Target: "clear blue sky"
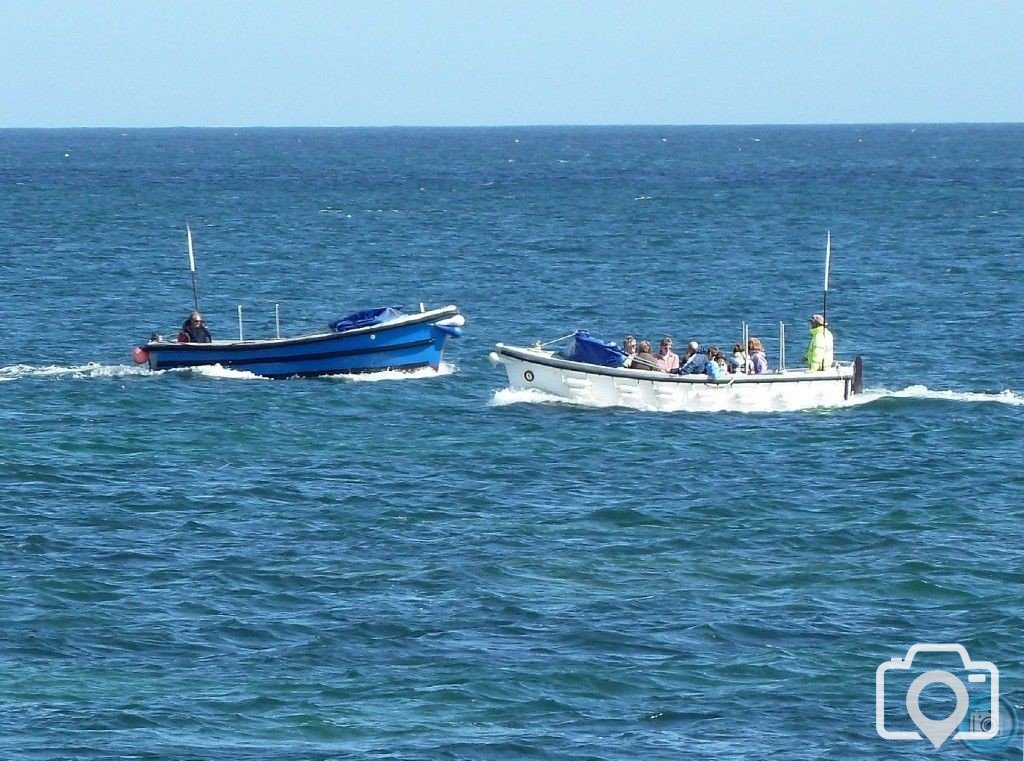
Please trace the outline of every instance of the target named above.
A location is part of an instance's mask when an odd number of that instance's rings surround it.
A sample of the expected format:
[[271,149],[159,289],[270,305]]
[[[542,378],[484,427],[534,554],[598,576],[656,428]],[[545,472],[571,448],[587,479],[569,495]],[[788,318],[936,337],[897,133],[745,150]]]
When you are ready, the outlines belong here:
[[891,0],[719,1],[420,0],[253,1],[183,0],[0,0],[0,127],[123,126],[288,126],[827,123],[1024,121],[1024,1]]

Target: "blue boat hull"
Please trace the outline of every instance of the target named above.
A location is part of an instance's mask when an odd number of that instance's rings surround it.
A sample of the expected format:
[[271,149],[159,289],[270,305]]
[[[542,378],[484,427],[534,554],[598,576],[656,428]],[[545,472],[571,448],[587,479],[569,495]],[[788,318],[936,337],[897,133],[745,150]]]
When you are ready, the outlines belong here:
[[199,344],[191,343],[151,342],[143,347],[151,370],[161,370],[218,365],[271,378],[306,377],[440,367],[447,338],[461,334],[458,327],[440,324],[458,314],[457,307],[448,308],[407,316],[395,321],[336,333],[326,332],[293,338]]

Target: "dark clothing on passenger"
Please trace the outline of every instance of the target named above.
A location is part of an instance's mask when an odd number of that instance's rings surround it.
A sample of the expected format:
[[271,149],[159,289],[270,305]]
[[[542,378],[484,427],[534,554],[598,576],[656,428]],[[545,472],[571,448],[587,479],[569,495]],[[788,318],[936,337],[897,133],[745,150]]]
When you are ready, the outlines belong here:
[[711,361],[707,353],[703,351],[695,354],[680,367],[679,374],[683,375],[696,374],[705,374],[708,363]]
[[[182,332],[179,336],[179,341],[185,342],[204,343],[208,343],[212,342],[212,337],[204,323],[194,324],[190,320],[186,320],[182,327]],[[185,340],[181,341],[184,336]]]

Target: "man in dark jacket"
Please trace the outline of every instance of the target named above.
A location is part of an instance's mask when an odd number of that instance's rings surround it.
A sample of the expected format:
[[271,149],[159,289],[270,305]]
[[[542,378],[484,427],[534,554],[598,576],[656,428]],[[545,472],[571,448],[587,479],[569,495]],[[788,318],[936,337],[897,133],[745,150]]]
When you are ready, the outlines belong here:
[[211,343],[213,338],[204,323],[201,314],[195,310],[183,324],[181,332],[178,337],[178,342]]

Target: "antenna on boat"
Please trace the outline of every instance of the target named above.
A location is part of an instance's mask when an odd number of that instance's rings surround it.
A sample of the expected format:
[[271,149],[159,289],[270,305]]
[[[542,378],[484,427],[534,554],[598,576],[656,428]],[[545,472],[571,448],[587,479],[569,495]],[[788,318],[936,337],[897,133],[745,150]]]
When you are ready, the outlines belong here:
[[199,311],[197,290],[196,271],[192,237],[190,226],[187,222],[186,224],[189,262],[194,300],[195,312]]
[[826,251],[824,275],[823,306],[822,315],[824,319],[825,325],[827,325],[827,299],[829,287],[829,274],[830,264],[831,240],[830,229],[827,233]]
[[276,335],[277,338],[281,338],[280,325],[280,316],[279,303],[275,303],[275,313]]

